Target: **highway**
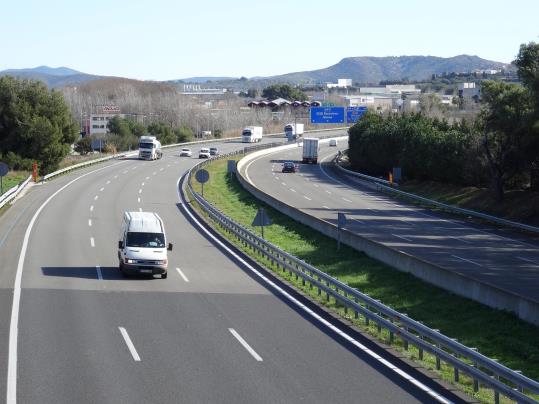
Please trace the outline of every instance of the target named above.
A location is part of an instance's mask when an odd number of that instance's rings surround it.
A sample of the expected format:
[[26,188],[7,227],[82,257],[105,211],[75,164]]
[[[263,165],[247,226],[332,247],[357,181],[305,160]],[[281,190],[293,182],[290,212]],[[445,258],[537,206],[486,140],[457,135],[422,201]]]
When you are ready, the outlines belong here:
[[341,141],[337,147],[329,147],[327,143],[321,143],[319,165],[301,165],[298,173],[281,173],[282,162],[287,160],[300,162],[302,149],[298,147],[259,157],[246,166],[247,176],[255,186],[264,192],[311,215],[333,223],[337,223],[337,212],[344,212],[347,217],[346,229],[370,239],[468,277],[497,287],[532,300],[539,301],[539,244],[538,239],[482,225],[469,223],[464,219],[430,211],[401,201],[381,193],[356,178],[340,174],[330,162],[339,149],[346,150],[348,141]]
[[[198,402],[202,403],[349,402],[375,403],[388,402],[460,402],[459,398],[424,375],[334,319],[271,276],[221,245],[191,217],[178,192],[179,179],[199,159],[177,157],[177,150],[168,150],[161,161],[119,160],[70,173],[43,185],[36,185],[0,218],[0,373],[5,383],[0,383],[0,395],[10,403],[75,403],[118,402],[143,403]],[[117,251],[121,219],[124,210],[156,211],[164,219],[168,239],[175,247],[169,254],[169,279],[122,278],[118,270]],[[218,144],[222,153],[246,146],[236,140]],[[9,329],[14,320],[19,328]]]

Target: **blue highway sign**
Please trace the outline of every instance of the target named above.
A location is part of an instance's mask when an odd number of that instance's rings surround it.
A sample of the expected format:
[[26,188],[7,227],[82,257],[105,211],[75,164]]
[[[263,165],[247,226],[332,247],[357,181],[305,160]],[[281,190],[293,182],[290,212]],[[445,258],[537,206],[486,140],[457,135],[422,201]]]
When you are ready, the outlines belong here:
[[367,107],[363,106],[358,106],[360,107],[347,107],[347,122],[350,123],[354,123],[358,121],[365,113],[367,111]]
[[344,123],[344,107],[311,107],[310,111],[311,119],[311,123]]

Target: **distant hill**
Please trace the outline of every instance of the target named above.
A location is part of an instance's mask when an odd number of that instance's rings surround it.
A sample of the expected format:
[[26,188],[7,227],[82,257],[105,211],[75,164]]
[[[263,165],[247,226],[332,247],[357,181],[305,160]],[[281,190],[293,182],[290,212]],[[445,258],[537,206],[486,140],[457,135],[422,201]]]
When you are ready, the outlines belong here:
[[217,82],[235,80],[238,78],[234,77],[217,77],[210,76],[206,77],[195,77],[187,78],[176,80],[172,80],[170,81],[177,82],[190,83],[199,84],[203,84],[209,82]]
[[8,75],[24,79],[42,80],[48,87],[54,88],[80,84],[91,81],[103,78],[104,76],[93,75],[84,73],[65,67],[52,68],[47,66],[40,66],[35,68],[15,69],[11,69],[0,71],[0,76]]
[[447,58],[429,56],[370,57],[350,57],[342,59],[339,63],[324,69],[292,73],[264,78],[274,81],[291,82],[300,84],[311,84],[327,82],[335,82],[339,78],[349,78],[358,83],[378,83],[384,80],[396,80],[407,79],[414,81],[429,79],[432,74],[441,74],[445,72],[470,72],[474,70],[495,69],[508,69],[510,65],[499,62],[486,60],[476,56],[461,55]]

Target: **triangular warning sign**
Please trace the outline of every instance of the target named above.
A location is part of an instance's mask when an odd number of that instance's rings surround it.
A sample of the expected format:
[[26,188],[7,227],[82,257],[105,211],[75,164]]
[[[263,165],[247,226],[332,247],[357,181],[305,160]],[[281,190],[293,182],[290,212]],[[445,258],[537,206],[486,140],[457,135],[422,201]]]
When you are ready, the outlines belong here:
[[252,226],[268,226],[272,224],[270,219],[263,208],[260,208],[257,213],[252,223]]

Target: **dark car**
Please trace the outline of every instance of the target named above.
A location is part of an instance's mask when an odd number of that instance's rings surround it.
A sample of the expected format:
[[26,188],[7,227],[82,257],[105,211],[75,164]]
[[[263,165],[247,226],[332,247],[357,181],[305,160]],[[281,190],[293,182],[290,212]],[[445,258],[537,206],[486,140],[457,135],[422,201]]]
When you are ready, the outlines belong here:
[[295,173],[297,170],[297,165],[292,162],[286,162],[283,164],[282,171],[284,173],[288,172]]
[[215,156],[219,155],[219,153],[217,147],[210,147],[210,154],[211,156]]

